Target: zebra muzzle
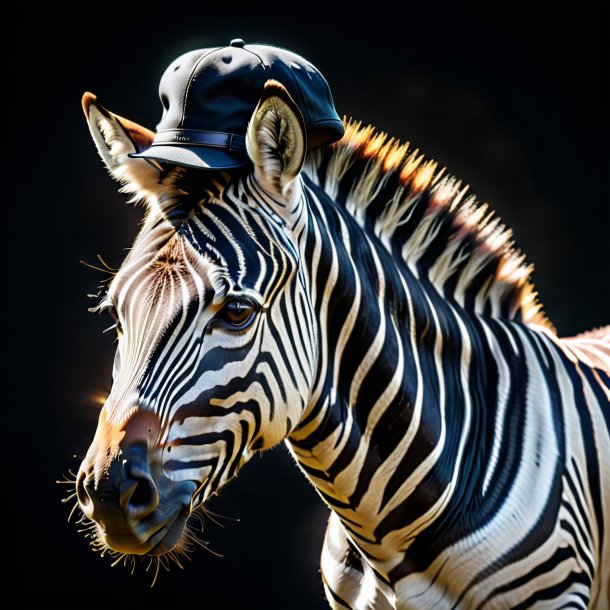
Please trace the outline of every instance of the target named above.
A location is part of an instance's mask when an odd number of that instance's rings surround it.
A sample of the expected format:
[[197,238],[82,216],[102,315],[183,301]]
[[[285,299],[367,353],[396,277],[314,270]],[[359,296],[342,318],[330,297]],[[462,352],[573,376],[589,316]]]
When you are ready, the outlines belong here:
[[86,516],[97,524],[98,538],[106,545],[121,553],[158,555],[171,550],[180,541],[190,512],[191,500],[196,488],[195,482],[190,481],[174,482],[164,475],[158,459],[159,450],[149,450],[147,441],[140,440],[130,443],[122,443],[118,454],[108,465],[105,475],[97,480],[93,472],[82,467],[77,480],[77,495],[81,508]]

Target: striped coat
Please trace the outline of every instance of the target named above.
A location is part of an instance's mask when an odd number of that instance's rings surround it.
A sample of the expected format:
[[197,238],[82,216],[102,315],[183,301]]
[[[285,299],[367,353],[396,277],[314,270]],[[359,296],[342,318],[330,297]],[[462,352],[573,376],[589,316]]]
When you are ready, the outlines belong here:
[[[248,129],[247,144],[253,169],[236,174],[204,174],[183,168],[151,165],[125,155],[150,141],[150,134],[88,100],[86,111],[95,141],[112,174],[147,207],[142,231],[98,308],[112,313],[120,334],[113,387],[100,416],[98,430],[77,479],[78,498],[97,544],[128,555],[174,553],[187,543],[173,521],[162,538],[139,534],[144,525],[172,503],[177,485],[193,510],[235,476],[251,455],[283,441],[331,511],[321,560],[322,576],[330,605],[335,608],[608,608],[610,542],[610,330],[560,340],[541,309],[523,255],[513,247],[509,231],[457,181],[405,145],[358,123],[346,123],[346,137],[334,146],[306,154],[302,119],[283,87],[271,81],[266,88]],[[143,518],[122,494],[125,477],[119,458],[146,444],[147,485],[157,491]],[[99,488],[111,495],[118,488],[116,514],[111,520],[96,510]]]

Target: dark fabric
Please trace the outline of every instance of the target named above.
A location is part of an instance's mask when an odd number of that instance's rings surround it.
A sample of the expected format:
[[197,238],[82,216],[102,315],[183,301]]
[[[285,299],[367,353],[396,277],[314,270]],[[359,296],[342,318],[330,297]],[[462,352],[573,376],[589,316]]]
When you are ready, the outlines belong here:
[[156,133],[154,140],[154,145],[171,145],[206,146],[211,147],[226,148],[230,150],[245,151],[245,137],[238,135],[228,133],[189,129],[166,129]]
[[163,114],[157,129],[160,135],[151,148],[133,156],[151,158],[179,163],[175,152],[165,157],[167,150],[173,148],[184,148],[190,152],[188,165],[220,169],[239,166],[248,163],[244,151],[230,149],[227,143],[222,160],[218,156],[218,145],[208,146],[178,139],[168,146],[167,133],[177,130],[192,130],[214,132],[244,137],[247,126],[267,80],[274,79],[284,85],[302,112],[307,132],[309,149],[339,140],[344,134],[343,124],[335,109],[329,86],[320,72],[309,62],[295,53],[267,45],[246,45],[238,38],[225,47],[192,51],[180,56],[167,68],[160,82],[160,98],[163,105]]

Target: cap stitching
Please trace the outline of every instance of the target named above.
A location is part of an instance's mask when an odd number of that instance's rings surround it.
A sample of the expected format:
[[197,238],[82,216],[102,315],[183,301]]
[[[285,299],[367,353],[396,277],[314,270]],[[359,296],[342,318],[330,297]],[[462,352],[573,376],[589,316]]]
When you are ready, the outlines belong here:
[[329,117],[331,118],[327,118],[319,119],[307,122],[306,125],[308,127],[320,124],[330,123],[343,125],[343,121],[339,118],[335,118]]
[[214,52],[221,50],[228,47],[219,47],[214,49],[213,49],[199,58],[192,69],[185,91],[182,103],[182,110],[180,124],[182,127],[184,122],[186,111],[186,103],[191,86],[195,76],[195,73],[201,62],[208,56]]
[[268,64],[266,64],[262,57],[257,53],[251,50],[252,49],[247,49],[244,47],[240,47],[241,49],[250,53],[256,57],[257,57],[263,66],[264,67],[268,67]]

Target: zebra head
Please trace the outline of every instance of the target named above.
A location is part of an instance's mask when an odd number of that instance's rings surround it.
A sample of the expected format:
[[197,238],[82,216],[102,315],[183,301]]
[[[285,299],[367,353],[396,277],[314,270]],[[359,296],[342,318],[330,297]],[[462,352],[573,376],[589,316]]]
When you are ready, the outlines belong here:
[[306,278],[300,269],[297,242],[304,196],[300,173],[306,150],[305,131],[300,112],[281,84],[269,81],[248,126],[247,149],[252,164],[237,173],[209,172],[128,157],[149,144],[155,134],[102,108],[90,93],[82,100],[93,138],[110,174],[122,183],[122,190],[145,202],[146,212],[141,231],[97,309],[108,312],[115,321],[118,338],[112,388],[100,414],[97,432],[77,475],[77,496],[81,510],[92,522],[94,545],[132,555],[162,555],[186,540],[185,524],[192,511],[232,478],[253,453],[276,445],[291,432],[305,412],[315,367],[317,338]]

